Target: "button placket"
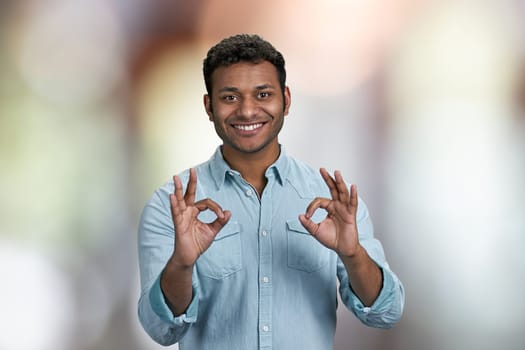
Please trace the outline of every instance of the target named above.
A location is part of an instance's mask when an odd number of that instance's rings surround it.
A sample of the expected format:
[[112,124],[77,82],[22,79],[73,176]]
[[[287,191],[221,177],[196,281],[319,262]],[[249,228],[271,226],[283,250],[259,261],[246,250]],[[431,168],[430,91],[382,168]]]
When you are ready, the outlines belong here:
[[259,236],[259,260],[259,313],[258,317],[259,331],[259,345],[261,349],[272,349],[272,315],[273,303],[272,274],[272,241],[269,233],[271,229],[272,219],[272,207],[271,190],[273,182],[270,178],[260,199],[260,213]]

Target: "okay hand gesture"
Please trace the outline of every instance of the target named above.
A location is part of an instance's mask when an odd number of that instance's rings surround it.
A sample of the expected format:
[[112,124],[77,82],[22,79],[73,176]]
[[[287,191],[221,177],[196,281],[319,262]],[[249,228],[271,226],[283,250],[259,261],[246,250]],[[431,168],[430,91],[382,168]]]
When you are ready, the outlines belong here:
[[[174,186],[174,193],[170,194],[170,198],[171,212],[175,230],[175,245],[173,257],[181,266],[193,266],[197,259],[212,243],[216,235],[228,221],[231,216],[231,211],[223,211],[221,207],[215,202],[208,198],[195,202],[195,196],[197,184],[197,175],[195,169],[191,168],[190,171],[189,181],[185,193],[183,194],[181,179],[177,176],[173,176]],[[198,219],[198,213],[209,209],[214,212],[217,217],[212,223],[204,223]]]
[[[334,172],[334,179],[324,168],[320,168],[320,172],[330,191],[332,199],[316,197],[308,206],[305,214],[300,214],[299,219],[304,227],[321,243],[327,247],[335,251],[340,255],[350,257],[355,255],[360,249],[356,219],[357,207],[358,199],[356,185],[351,185],[350,194],[339,170]],[[323,208],[328,212],[327,217],[319,223],[316,223],[310,219],[318,208]]]

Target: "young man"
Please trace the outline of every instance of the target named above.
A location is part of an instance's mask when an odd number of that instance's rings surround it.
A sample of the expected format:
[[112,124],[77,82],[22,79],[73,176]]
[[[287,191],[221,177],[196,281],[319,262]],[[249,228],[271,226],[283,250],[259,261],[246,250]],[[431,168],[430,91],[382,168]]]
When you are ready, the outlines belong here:
[[348,188],[338,170],[332,176],[324,168],[318,172],[286,154],[277,139],[291,103],[290,90],[285,84],[284,58],[271,44],[254,35],[238,35],[223,40],[208,51],[203,68],[207,92],[204,98],[205,109],[223,143],[210,160],[182,173],[156,191],[144,209],[139,227],[139,252],[142,293],[139,302],[139,318],[147,333],[163,346],[179,342],[180,349],[246,350],[251,349],[332,349],[336,324],[337,278],[342,301],[366,325],[389,328],[401,318],[404,302],[403,286],[388,266],[380,242],[374,239],[372,224],[365,203],[358,199],[355,184]]

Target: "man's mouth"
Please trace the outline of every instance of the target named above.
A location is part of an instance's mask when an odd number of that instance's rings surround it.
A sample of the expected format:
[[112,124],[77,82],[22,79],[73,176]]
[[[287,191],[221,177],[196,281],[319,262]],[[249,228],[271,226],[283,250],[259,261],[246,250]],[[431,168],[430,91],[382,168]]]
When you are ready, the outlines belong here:
[[263,123],[257,123],[255,124],[234,124],[233,127],[239,130],[246,131],[252,131],[257,129],[263,126]]

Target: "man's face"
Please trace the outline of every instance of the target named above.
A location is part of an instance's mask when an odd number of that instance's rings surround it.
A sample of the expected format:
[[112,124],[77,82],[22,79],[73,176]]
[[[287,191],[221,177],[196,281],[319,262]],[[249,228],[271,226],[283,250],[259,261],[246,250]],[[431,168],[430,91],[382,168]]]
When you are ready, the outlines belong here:
[[206,94],[204,98],[205,106],[210,119],[214,124],[217,133],[223,141],[223,152],[230,154],[252,154],[265,151],[278,145],[277,137],[283,125],[284,118],[288,113],[290,102],[290,94],[287,86],[283,94],[279,83],[277,70],[271,63],[264,61],[257,64],[242,62],[216,69],[212,75],[212,99]]

